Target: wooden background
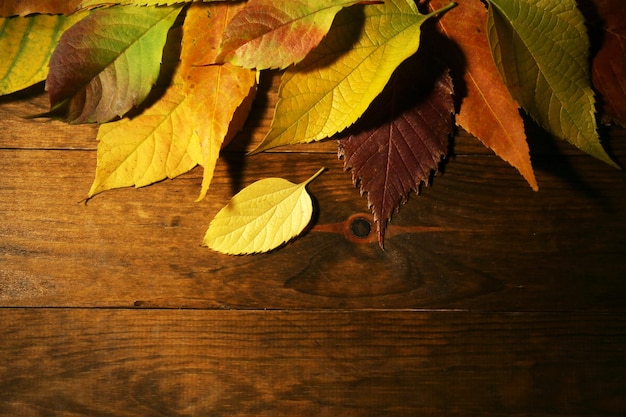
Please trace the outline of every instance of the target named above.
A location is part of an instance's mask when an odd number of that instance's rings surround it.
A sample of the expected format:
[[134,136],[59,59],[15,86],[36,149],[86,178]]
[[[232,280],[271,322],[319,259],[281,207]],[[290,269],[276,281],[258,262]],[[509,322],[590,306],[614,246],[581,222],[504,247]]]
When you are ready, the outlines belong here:
[[[267,128],[276,96],[276,78],[265,79],[248,125],[220,160],[208,198],[195,204],[201,181],[201,169],[146,188],[111,191],[82,203],[92,181],[96,162],[96,128],[20,118],[47,109],[46,98],[36,90],[0,99],[0,416],[626,416],[626,175],[536,131],[530,138],[540,191],[533,192],[516,171],[462,132],[455,138],[454,152],[432,184],[400,210],[392,221],[384,252],[370,235],[360,239],[350,235],[350,221],[360,215],[368,219],[367,201],[359,195],[336,155],[336,143],[330,142],[247,157],[241,151],[254,146]],[[249,257],[222,256],[199,245],[212,216],[243,186],[266,176],[282,176],[299,183],[324,166],[329,170],[309,186],[319,208],[314,227],[301,238],[274,253]],[[626,165],[626,130],[614,128],[605,132],[607,149],[622,165]]]

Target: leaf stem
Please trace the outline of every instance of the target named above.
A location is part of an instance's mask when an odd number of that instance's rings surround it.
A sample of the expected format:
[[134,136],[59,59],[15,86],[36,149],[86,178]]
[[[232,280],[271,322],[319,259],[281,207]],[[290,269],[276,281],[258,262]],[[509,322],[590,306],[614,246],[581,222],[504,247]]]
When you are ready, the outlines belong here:
[[447,5],[426,15],[426,18],[429,18],[439,14],[444,13],[449,10],[457,6],[457,3],[453,1],[454,2],[451,2]]
[[317,178],[321,173],[327,169],[326,167],[322,167],[322,168],[315,173],[315,174],[305,181],[304,181],[303,185],[307,185]]

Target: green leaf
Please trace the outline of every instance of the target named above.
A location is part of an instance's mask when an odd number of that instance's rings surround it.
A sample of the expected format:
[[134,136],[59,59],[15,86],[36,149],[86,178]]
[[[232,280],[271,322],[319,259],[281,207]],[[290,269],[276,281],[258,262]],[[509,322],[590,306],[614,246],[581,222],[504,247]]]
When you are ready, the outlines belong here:
[[604,150],[599,139],[595,114],[595,97],[590,85],[589,65],[589,43],[583,17],[577,7],[575,0],[489,0],[488,33],[494,59],[504,81],[514,98],[536,121],[551,133],[570,142],[585,152],[613,166],[617,167]]
[[420,41],[420,27],[428,18],[453,6],[454,2],[443,9],[428,15],[419,14],[414,0],[387,0],[383,4],[369,5],[361,7],[355,6],[342,10],[337,16],[326,38],[300,63],[286,71],[282,79],[276,111],[270,130],[254,153],[278,146],[321,140],[342,131],[356,121],[385,86],[394,70],[407,58],[417,51]]
[[124,114],[145,99],[159,75],[162,54],[168,32],[178,15],[181,7],[130,7],[118,6],[97,10],[65,32],[51,58],[47,84],[53,113],[66,113],[66,120],[73,123],[105,122]]
[[312,201],[306,190],[306,186],[325,170],[321,169],[309,179],[299,184],[295,184],[282,178],[267,178],[253,183],[236,194],[226,206],[219,211],[211,223],[204,238],[203,244],[219,252],[232,255],[249,254],[269,251],[278,247],[301,233],[311,220],[313,209]]
[[70,16],[54,15],[32,15],[25,17],[0,18],[0,49],[2,53],[2,60],[0,60],[0,95],[8,94],[23,89],[46,79],[48,72],[48,63],[62,33],[79,20],[85,17],[86,13],[79,13]]

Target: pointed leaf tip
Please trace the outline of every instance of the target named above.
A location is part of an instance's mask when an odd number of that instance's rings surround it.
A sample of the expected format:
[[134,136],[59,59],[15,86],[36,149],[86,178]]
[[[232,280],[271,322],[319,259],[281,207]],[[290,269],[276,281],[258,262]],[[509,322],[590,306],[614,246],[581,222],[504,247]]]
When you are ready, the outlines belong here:
[[[519,111],[519,105],[512,97],[503,81],[493,60],[490,45],[484,29],[487,23],[487,11],[481,0],[465,0],[463,6],[450,11],[447,17],[438,21],[438,27],[450,42],[437,41],[435,54],[463,69],[463,80],[465,84],[465,94],[461,96],[459,110],[456,116],[456,123],[481,141],[484,145],[492,150],[501,158],[516,168],[527,181],[533,190],[537,190],[537,183],[531,162],[530,153],[523,121]],[[430,0],[429,5],[432,9],[444,6],[447,0]]]
[[377,226],[379,246],[384,249],[384,237],[387,225],[393,213],[406,201],[411,191],[418,192],[421,184],[426,183],[448,152],[448,139],[453,130],[453,113],[454,109],[452,80],[447,70],[440,67],[431,56],[417,53],[398,68],[388,85],[356,124],[347,131],[348,136],[339,141],[339,154],[344,158],[344,168],[351,171],[354,184],[359,186],[361,194],[367,194],[367,200]]

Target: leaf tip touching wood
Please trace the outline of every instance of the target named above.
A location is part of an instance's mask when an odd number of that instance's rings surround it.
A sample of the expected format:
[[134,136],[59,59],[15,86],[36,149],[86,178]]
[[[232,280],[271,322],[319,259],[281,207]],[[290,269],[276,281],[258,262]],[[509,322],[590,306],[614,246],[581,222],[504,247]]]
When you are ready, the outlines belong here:
[[353,182],[358,185],[362,195],[367,194],[368,205],[372,211],[377,227],[380,247],[384,249],[384,237],[387,225],[392,215],[407,199],[411,191],[418,192],[421,184],[427,183],[433,171],[437,169],[443,157],[447,155],[450,135],[452,134],[454,105],[452,80],[447,69],[438,64],[432,57],[423,51],[410,58],[398,67],[387,86],[364,115],[339,142],[339,154],[344,160],[344,168],[352,171]]

